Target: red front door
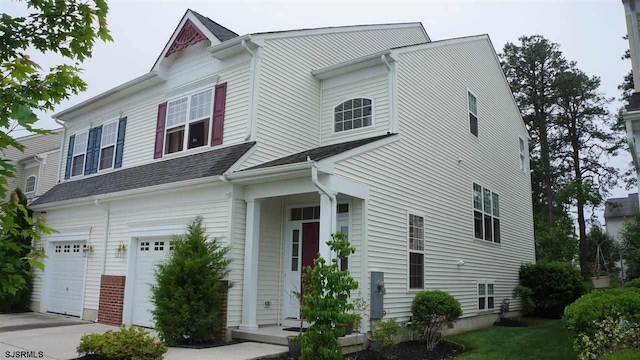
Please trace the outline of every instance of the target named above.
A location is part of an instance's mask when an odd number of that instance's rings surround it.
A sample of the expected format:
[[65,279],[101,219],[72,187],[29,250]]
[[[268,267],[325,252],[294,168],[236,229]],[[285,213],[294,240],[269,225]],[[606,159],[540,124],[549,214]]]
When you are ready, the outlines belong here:
[[319,252],[319,232],[320,222],[315,222],[313,223],[306,223],[302,224],[302,267],[303,273],[306,266],[314,266],[314,260],[317,256]]

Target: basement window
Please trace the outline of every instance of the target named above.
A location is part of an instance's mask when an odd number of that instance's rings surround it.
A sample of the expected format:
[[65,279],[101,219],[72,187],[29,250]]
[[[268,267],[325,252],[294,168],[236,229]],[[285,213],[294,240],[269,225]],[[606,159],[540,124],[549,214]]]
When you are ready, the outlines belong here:
[[494,309],[494,283],[491,281],[482,281],[478,283],[478,311],[483,311],[490,310]]

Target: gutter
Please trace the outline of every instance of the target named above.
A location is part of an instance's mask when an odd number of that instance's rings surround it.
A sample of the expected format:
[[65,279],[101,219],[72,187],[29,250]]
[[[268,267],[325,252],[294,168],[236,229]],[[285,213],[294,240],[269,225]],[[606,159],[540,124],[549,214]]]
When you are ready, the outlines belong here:
[[56,184],[60,183],[61,178],[60,173],[61,175],[63,156],[63,149],[65,141],[67,128],[66,129],[66,124],[65,122],[54,117],[54,121],[61,126],[62,126],[63,131],[62,132],[60,150],[60,154],[57,172],[56,180]]
[[105,274],[106,270],[107,250],[108,234],[110,222],[110,210],[109,206],[104,204],[100,203],[98,199],[95,199],[94,203],[98,207],[104,211],[106,215],[104,233],[103,250],[103,255],[101,267],[101,275]]
[[244,41],[251,41],[251,36],[252,35],[248,34],[229,40],[225,41],[208,49],[209,53],[214,54],[220,51],[222,51],[230,48],[240,44]]
[[223,175],[228,180],[241,179],[258,176],[269,175],[278,173],[283,172],[287,172],[299,170],[303,170],[308,169],[312,167],[313,162],[309,161],[304,162],[270,167],[259,168],[251,170],[245,170]]
[[57,119],[104,99],[114,95],[134,86],[159,76],[159,72],[155,70],[131,80],[125,83],[100,94],[80,103],[62,111],[53,115],[52,118]]
[[386,50],[382,51],[340,63],[315,70],[312,70],[311,73],[313,76],[322,79],[332,77],[331,73],[341,69],[356,65],[364,62],[371,61],[375,61],[377,64],[380,58],[381,62],[382,63],[386,62],[386,56],[391,54],[391,49]]

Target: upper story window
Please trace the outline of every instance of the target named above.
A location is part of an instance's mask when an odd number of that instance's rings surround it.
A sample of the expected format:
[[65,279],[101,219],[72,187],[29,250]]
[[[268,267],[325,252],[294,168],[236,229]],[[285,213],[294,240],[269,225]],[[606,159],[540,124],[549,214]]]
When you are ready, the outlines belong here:
[[364,98],[354,98],[346,101],[334,108],[334,132],[340,132],[365,127],[372,126],[373,122],[373,115],[372,111],[373,107],[373,103],[372,99]]
[[165,154],[172,153],[203,146],[207,144],[213,104],[213,94],[211,89],[167,102],[167,108],[165,136]]
[[499,199],[499,195],[479,185],[474,183],[473,186],[474,223],[474,234],[475,238],[489,241],[497,243],[501,243],[500,234],[500,220]]
[[25,193],[30,193],[34,192],[36,187],[36,183],[37,177],[34,175],[29,175],[31,176],[27,177],[25,184]]
[[113,167],[116,141],[117,137],[118,123],[115,121],[104,125],[102,130],[100,151],[99,168],[101,170],[107,169]]
[[525,148],[525,144],[523,139],[522,138],[518,138],[519,142],[520,163],[520,168],[524,173],[524,171],[526,168],[526,163]]
[[469,117],[470,131],[474,136],[478,137],[478,121],[477,104],[477,100],[475,95],[468,91],[468,107]]
[[72,156],[71,172],[71,176],[75,176],[82,175],[84,171],[84,166],[85,162],[87,145],[88,137],[88,131],[84,131],[75,135],[75,139],[73,147]]

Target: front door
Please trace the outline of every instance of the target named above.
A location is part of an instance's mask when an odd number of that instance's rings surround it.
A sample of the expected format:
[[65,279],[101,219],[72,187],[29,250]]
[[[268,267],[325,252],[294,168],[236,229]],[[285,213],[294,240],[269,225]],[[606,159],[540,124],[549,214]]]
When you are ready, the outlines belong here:
[[301,278],[305,268],[309,266],[313,266],[313,262],[319,251],[319,230],[320,226],[319,222],[308,222],[304,223],[296,222],[294,223],[289,223],[287,234],[287,259],[286,263],[284,295],[285,301],[284,305],[285,325],[295,326],[299,326],[300,312],[300,304],[297,294],[303,292]]

